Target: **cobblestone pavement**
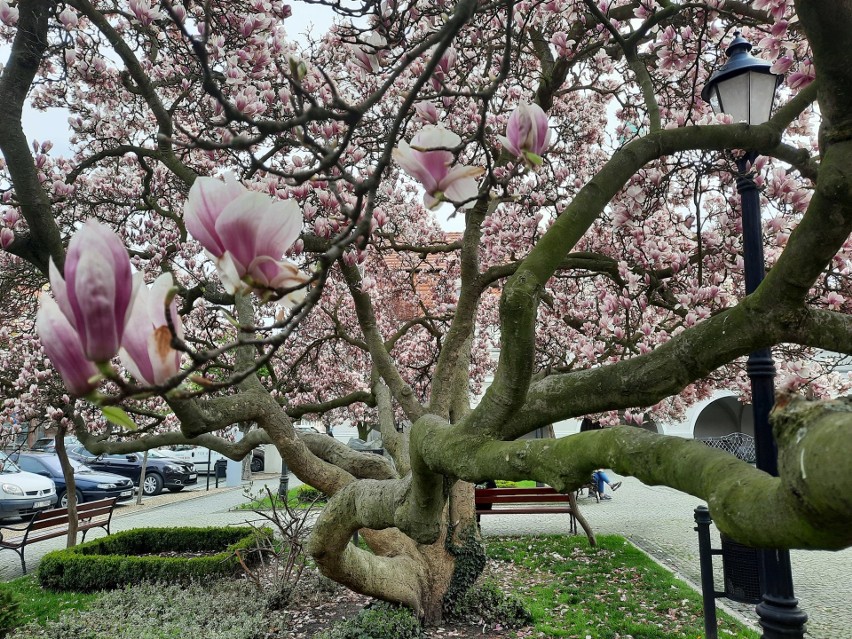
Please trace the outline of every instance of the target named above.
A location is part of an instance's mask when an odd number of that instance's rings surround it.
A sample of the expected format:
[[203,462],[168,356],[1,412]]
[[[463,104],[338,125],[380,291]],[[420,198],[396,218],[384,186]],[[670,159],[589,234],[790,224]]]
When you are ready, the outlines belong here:
[[[592,499],[581,499],[579,503],[584,514],[597,534],[619,534],[625,536],[660,563],[694,585],[699,583],[697,535],[694,531],[693,513],[700,500],[668,488],[647,486],[632,478],[626,478],[611,500],[597,503]],[[852,549],[838,552],[792,551],[791,558],[796,595],[803,610],[809,614],[808,636],[817,639],[852,639]],[[245,489],[256,495],[267,485],[274,493],[278,486],[278,476],[261,475],[245,488],[222,488],[205,491],[203,486],[189,491],[146,499],[142,507],[128,505],[117,507],[113,519],[112,530],[116,532],[142,526],[215,525],[238,524],[257,517],[249,511],[233,511],[235,507],[246,501]],[[483,518],[482,529],[485,535],[563,534],[569,528],[567,515],[493,516]],[[45,553],[65,546],[61,538],[35,544],[26,550],[27,562],[31,572]],[[0,579],[8,580],[21,575],[20,563],[16,554],[7,551],[0,554]],[[757,621],[753,608],[719,600],[720,605],[754,625]],[[721,560],[716,558],[716,585],[721,590]],[[719,546],[719,536],[712,527],[714,548]],[[291,487],[301,482],[290,476]],[[92,530],[92,538],[101,533]]]

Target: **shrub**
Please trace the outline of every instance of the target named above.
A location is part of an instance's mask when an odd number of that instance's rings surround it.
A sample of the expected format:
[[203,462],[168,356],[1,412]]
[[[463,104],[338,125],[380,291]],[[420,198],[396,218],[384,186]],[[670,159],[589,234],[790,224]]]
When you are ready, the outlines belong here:
[[330,629],[315,635],[313,639],[420,639],[423,635],[419,621],[410,608],[382,602],[377,602],[369,607],[361,610],[356,618],[348,621],[336,624]]
[[286,504],[281,507],[276,506],[271,492],[267,487],[266,492],[271,505],[271,511],[254,511],[261,517],[265,518],[277,533],[274,538],[270,535],[258,535],[258,545],[253,551],[261,556],[268,555],[272,560],[268,562],[254,562],[259,565],[254,570],[249,563],[243,563],[247,577],[266,595],[268,607],[273,611],[285,607],[295,592],[307,564],[305,545],[312,528],[312,506],[297,511]]
[[17,599],[11,592],[4,590],[0,592],[0,638],[5,637],[7,633],[19,623],[20,615],[20,605]]
[[263,602],[255,596],[250,586],[244,582],[224,581],[211,588],[209,584],[195,583],[189,585],[167,584],[140,584],[105,593],[92,603],[89,609],[79,612],[66,612],[57,620],[49,621],[42,626],[32,623],[16,630],[8,639],[174,639],[181,638],[226,639],[253,639],[265,633]]
[[328,495],[318,489],[308,485],[302,485],[297,488],[296,498],[299,503],[306,504],[313,504],[319,502],[328,502]]
[[518,487],[518,483],[513,481],[505,480],[495,480],[496,487],[501,488],[511,488]]
[[[114,589],[147,581],[178,582],[185,583],[196,579],[208,581],[212,577],[235,575],[241,568],[239,553],[250,561],[259,559],[257,553],[249,553],[250,549],[256,548],[258,531],[250,527],[209,527],[205,528],[141,528],[114,534],[73,547],[49,553],[41,560],[37,573],[40,584],[46,589],[85,592]],[[216,554],[189,558],[155,556],[170,551],[179,553],[196,552],[215,552]]]
[[506,628],[517,628],[527,625],[532,622],[532,616],[519,599],[513,595],[502,592],[496,584],[490,582],[486,582],[468,590],[458,601],[454,610],[450,611],[453,617],[478,624],[500,625]]

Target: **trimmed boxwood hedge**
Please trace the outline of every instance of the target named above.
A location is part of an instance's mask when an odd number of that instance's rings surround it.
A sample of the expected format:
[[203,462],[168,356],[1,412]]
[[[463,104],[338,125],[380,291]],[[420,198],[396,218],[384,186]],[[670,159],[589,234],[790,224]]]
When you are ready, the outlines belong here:
[[[250,551],[259,547],[258,535],[272,535],[268,528],[262,531],[245,527],[215,527],[141,528],[117,533],[70,548],[49,553],[42,557],[36,576],[43,587],[52,590],[86,592],[114,589],[147,581],[186,582],[234,575],[242,569],[234,551]],[[221,551],[214,555],[188,558],[156,556],[156,553],[171,552],[202,552]],[[243,560],[250,562],[259,558],[259,553],[243,552]],[[136,556],[143,554],[154,553],[150,556]]]

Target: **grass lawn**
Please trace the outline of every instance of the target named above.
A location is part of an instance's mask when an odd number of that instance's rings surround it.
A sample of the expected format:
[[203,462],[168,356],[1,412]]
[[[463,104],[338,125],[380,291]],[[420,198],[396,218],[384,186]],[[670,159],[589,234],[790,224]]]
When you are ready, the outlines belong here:
[[[271,499],[269,494],[265,492],[261,492],[250,501],[239,505],[234,509],[239,510],[270,510],[274,499],[275,508],[283,508],[283,503],[277,494],[273,493]],[[312,501],[313,497],[304,498],[300,500],[299,495],[307,490],[312,491],[317,490],[301,483],[300,485],[288,490],[288,507],[296,509],[305,509],[312,505]],[[322,507],[325,503],[325,499],[318,499],[313,505],[316,507]]]
[[[590,548],[585,537],[552,536],[485,539],[489,561],[487,578],[503,592],[517,597],[532,614],[534,626],[515,631],[500,627],[499,621],[490,628],[491,636],[503,639],[548,638],[591,639],[701,639],[704,635],[701,601],[699,594],[619,536],[600,536],[598,547]],[[0,584],[0,589],[11,591],[19,603],[23,622],[35,621],[42,625],[66,612],[82,610],[83,618],[76,622],[91,630],[86,639],[113,639],[112,630],[102,626],[110,613],[97,609],[100,594],[53,593],[41,589],[33,575]],[[154,639],[171,639],[151,616],[149,595],[135,597],[125,590],[118,598],[131,608],[121,614],[134,619],[136,635]],[[180,600],[158,604],[183,616],[185,624],[222,616],[224,607],[208,595],[202,596],[192,610],[182,611]],[[759,635],[719,611],[719,637],[758,639]],[[428,637],[437,637],[451,631],[458,637],[471,637],[470,629],[450,623],[446,629],[429,629]],[[288,626],[272,619],[264,620],[262,611],[258,611],[261,616],[248,625],[254,633],[259,627],[276,625],[285,632]],[[52,639],[67,639],[67,635],[51,630],[42,636]]]
[[100,595],[96,594],[86,594],[71,592],[54,593],[41,588],[34,575],[29,575],[7,582],[0,582],[0,590],[13,593],[20,608],[20,625],[34,621],[43,624],[46,620],[57,620],[61,613],[65,611],[84,609]]
[[[487,557],[498,562],[510,562],[523,569],[516,574],[512,583],[500,585],[521,599],[533,615],[535,627],[531,637],[561,637],[585,639],[643,639],[704,638],[702,603],[700,595],[620,536],[599,536],[597,548],[590,548],[585,537],[543,536],[494,539],[487,539]],[[760,635],[719,610],[719,636],[758,639]],[[501,574],[497,563],[496,574]]]

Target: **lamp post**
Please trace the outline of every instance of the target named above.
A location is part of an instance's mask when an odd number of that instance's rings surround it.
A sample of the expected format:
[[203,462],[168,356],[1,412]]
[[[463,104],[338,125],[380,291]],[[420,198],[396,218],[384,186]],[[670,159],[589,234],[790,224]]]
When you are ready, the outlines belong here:
[[[752,45],[737,32],[727,50],[728,62],[713,74],[702,91],[702,98],[711,104],[715,111],[730,114],[736,122],[744,121],[751,125],[759,125],[769,120],[777,88],[783,77],[770,72],[770,63],[751,56]],[[802,639],[807,615],[798,608],[798,602],[794,595],[789,551],[774,549],[759,549],[758,554],[759,576],[763,601],[756,608],[764,639]],[[747,372],[751,382],[757,468],[777,477],[777,448],[768,419],[769,413],[774,403],[774,364],[769,347],[750,353],[747,363]],[[746,295],[751,294],[762,281],[765,269],[764,263],[759,193],[749,168],[758,155],[753,151],[747,151],[737,162],[737,191],[741,195]]]
[[287,503],[289,487],[289,469],[286,462],[282,458],[282,466],[279,479],[278,496],[284,503]]

